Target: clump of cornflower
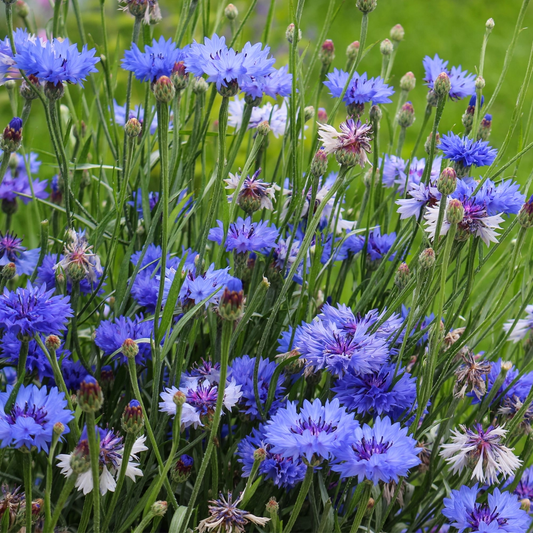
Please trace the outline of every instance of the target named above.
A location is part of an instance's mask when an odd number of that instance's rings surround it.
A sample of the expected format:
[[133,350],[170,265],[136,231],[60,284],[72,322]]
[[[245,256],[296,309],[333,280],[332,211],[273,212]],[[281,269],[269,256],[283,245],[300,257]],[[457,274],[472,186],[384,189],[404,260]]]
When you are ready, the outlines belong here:
[[[226,251],[235,251],[236,253],[243,254],[249,252],[257,252],[268,251],[273,248],[278,237],[279,233],[275,226],[268,226],[266,221],[253,222],[250,216],[245,219],[238,217],[236,222],[230,224],[228,229],[226,239],[224,240]],[[209,233],[209,240],[216,242],[221,246],[224,239],[223,230],[223,222],[217,221],[218,227],[211,229]]]
[[[242,177],[237,174],[229,174],[229,178],[225,179],[226,184],[226,189],[233,190],[237,197],[236,202],[248,215],[260,209],[264,209],[273,210],[272,200],[274,199],[275,193],[280,188],[275,184],[269,184],[260,179],[261,168],[259,169],[251,176],[246,176],[239,190],[239,183]],[[233,202],[233,195],[228,195],[228,202]]]
[[451,86],[449,93],[450,98],[455,100],[464,98],[475,94],[475,75],[462,70],[461,66],[457,67],[447,68],[448,62],[443,60],[437,55],[433,58],[426,56],[423,61],[425,72],[424,81],[431,91],[434,89],[434,84],[438,76],[442,73],[447,73]]
[[[0,85],[3,85],[6,81],[20,78],[20,73],[17,72],[15,58],[12,51],[10,37],[6,36],[3,40],[0,40]],[[13,39],[17,55],[24,47],[28,46],[28,42],[32,42],[38,39],[36,36],[28,33],[27,29],[19,28],[15,28],[13,32]]]
[[[343,261],[358,254],[364,249],[365,239],[360,235],[352,233],[347,229],[345,236],[334,239],[332,235],[328,236],[325,242],[321,259],[321,263],[325,264],[329,261]],[[337,247],[336,243],[340,243]]]
[[252,98],[261,97],[263,93],[262,86],[262,80],[275,71],[272,66],[276,59],[269,57],[270,48],[266,45],[263,50],[261,42],[252,46],[248,41],[243,47],[241,52],[237,52],[226,45],[225,38],[214,34],[211,39],[206,37],[203,44],[195,42],[191,45],[188,55],[184,60],[186,71],[197,77],[207,75],[207,81],[215,83],[217,90],[224,96],[234,96],[241,87]]
[[[375,78],[369,78],[366,72],[361,75],[355,72],[350,81],[343,97],[343,101],[346,105],[348,109],[348,114],[352,115],[359,116],[363,113],[365,104],[372,102],[372,105],[391,103],[390,96],[394,95],[394,89],[386,84],[383,79],[379,76]],[[335,68],[332,72],[327,75],[328,81],[324,81],[324,85],[330,89],[330,93],[333,98],[340,98],[349,79],[349,73]]]
[[340,379],[332,389],[337,399],[350,411],[355,411],[360,414],[369,414],[389,417],[393,420],[397,420],[410,413],[416,401],[416,379],[402,368],[396,369],[396,365],[386,364],[377,372],[365,374],[358,376],[348,372]]
[[461,355],[464,363],[455,372],[457,379],[454,391],[454,395],[458,398],[463,398],[467,392],[472,392],[479,401],[486,393],[486,378],[491,369],[491,364],[485,360],[481,359],[480,355],[476,355],[469,350]]
[[203,358],[201,363],[194,363],[190,370],[184,372],[184,375],[189,377],[207,379],[211,383],[219,383],[220,379],[220,363],[216,362],[214,363],[208,360],[203,360]]
[[17,199],[20,199],[24,204],[28,204],[33,198],[44,199],[48,197],[48,193],[46,190],[48,182],[30,177],[39,172],[41,164],[36,153],[32,153],[26,154],[25,159],[22,155],[15,153],[11,154],[9,164],[0,187],[0,198],[2,211],[7,214],[12,215],[18,210]]
[[103,272],[99,256],[93,252],[93,246],[89,244],[84,230],[76,232],[71,229],[68,234],[64,249],[63,257],[55,267],[55,270],[66,274],[67,278],[72,282],[79,282],[85,278],[90,284],[95,284],[101,276]]
[[265,427],[262,423],[258,429],[253,428],[251,434],[245,437],[239,442],[237,450],[238,458],[239,462],[242,463],[243,477],[249,477],[254,463],[254,452],[260,448],[266,451],[266,457],[260,464],[258,474],[272,481],[276,487],[291,489],[305,479],[306,467],[300,459],[286,458],[279,454],[271,453],[272,446],[265,438]]
[[38,39],[28,40],[15,57],[15,64],[18,69],[25,71],[27,76],[32,75],[57,87],[59,85],[66,82],[83,86],[83,82],[90,73],[97,72],[95,65],[100,61],[100,57],[95,57],[96,49],[89,49],[85,44],[80,52],[76,44],[70,44],[68,39],[55,39],[44,42]]
[[[406,184],[408,190],[415,185],[419,185],[422,178],[426,162],[424,158],[421,159],[415,158],[410,162],[393,155],[385,155],[384,159],[379,161],[382,168],[382,181],[384,186],[388,188],[395,188],[399,194],[403,194],[405,190]],[[430,172],[430,183],[434,183],[438,179],[442,162],[442,157],[435,157]],[[409,167],[409,173],[407,176],[407,167]]]
[[486,503],[477,503],[477,497],[480,489],[477,484],[472,487],[464,485],[458,490],[452,490],[449,498],[444,498],[444,508],[442,512],[450,522],[452,526],[462,533],[466,531],[477,532],[484,532],[503,531],[509,533],[516,533],[520,531],[527,531],[530,525],[530,519],[527,513],[520,508],[520,503],[515,496],[507,492],[501,492],[497,487],[493,493],[489,493]]
[[[232,361],[229,371],[229,379],[233,379],[237,385],[241,388],[242,395],[239,400],[238,405],[242,412],[247,415],[253,420],[259,417],[256,401],[256,395],[254,391],[254,370],[256,358],[245,355]],[[272,380],[277,366],[275,362],[260,358],[257,382],[259,398],[261,405],[266,405],[269,389],[272,384]],[[270,409],[271,414],[275,412],[280,406],[285,390],[283,386],[284,377],[282,373],[277,377],[277,382],[273,385],[275,389],[274,399]]]
[[[215,412],[218,395],[219,384],[210,382],[208,379],[203,378],[185,377],[179,389],[174,386],[167,388],[160,395],[162,400],[159,404],[160,411],[164,412],[171,416],[176,416],[176,404],[174,400],[176,394],[180,392],[185,395],[185,402],[182,406],[181,417],[181,425],[185,428],[192,426],[196,428],[199,426],[210,426]],[[234,407],[242,396],[241,387],[233,380],[227,381],[224,390],[223,405],[228,412]]]
[[478,140],[474,140],[468,137],[460,136],[450,132],[448,135],[442,135],[438,148],[443,152],[444,158],[454,162],[454,167],[458,177],[463,177],[469,174],[469,170],[473,166],[479,167],[491,165],[494,161],[497,154],[497,150],[491,147],[487,141]]
[[138,343],[138,352],[135,358],[136,364],[145,364],[147,359],[151,359],[151,343],[149,342],[153,332],[153,320],[145,320],[141,314],[132,318],[121,316],[113,320],[103,320],[95,331],[95,343],[103,351],[106,356],[112,356],[126,365],[128,358],[121,350],[123,343],[128,339],[135,341],[143,340],[144,342]]
[[[144,109],[141,105],[137,105],[132,109],[129,110],[128,119],[126,119],[126,104],[120,106],[115,99],[114,102],[114,117],[115,123],[119,126],[124,127],[130,118],[136,118],[144,126],[144,116],[145,114]],[[152,107],[151,114],[152,118],[149,129],[151,135],[153,135],[157,130],[158,121],[154,106]]]
[[267,423],[265,430],[265,440],[272,445],[271,452],[280,455],[285,458],[300,459],[309,464],[318,464],[324,460],[328,460],[334,458],[340,449],[347,445],[358,423],[351,415],[347,413],[345,408],[340,406],[338,399],[321,403],[320,399],[316,399],[311,402],[304,400],[302,408],[298,411],[296,402],[288,402],[286,406],[279,409],[276,413]]
[[17,275],[31,275],[36,267],[38,261],[40,249],[27,250],[22,244],[22,239],[17,238],[15,234],[8,232],[5,234],[0,233],[0,268],[10,263],[14,263]]
[[363,124],[358,120],[349,119],[340,125],[340,133],[334,127],[327,124],[319,124],[319,136],[327,155],[334,153],[340,165],[350,167],[358,164],[363,168],[368,162],[367,154],[371,152],[371,142],[373,133],[371,124]]
[[[370,231],[367,242],[366,251],[368,258],[371,262],[378,261],[384,258],[393,246],[396,239],[396,233],[394,232],[387,234],[382,234],[380,227],[377,227]],[[397,252],[395,252],[389,256],[389,261],[393,260]]]
[[242,500],[242,493],[234,502],[230,491],[226,499],[221,493],[218,500],[210,500],[208,508],[210,516],[199,522],[198,527],[199,533],[203,533],[212,531],[216,532],[237,533],[245,533],[245,527],[249,522],[261,526],[265,526],[270,520],[270,518],[259,517],[238,508]]
[[[273,251],[272,255],[273,261],[270,267],[274,270],[281,273],[283,277],[287,276],[290,270],[296,261],[301,245],[301,241],[288,235],[287,235],[285,239],[279,238]],[[303,273],[303,257],[294,276],[295,280],[300,280]]]
[[[143,193],[142,189],[138,189],[132,192],[132,200],[127,202],[127,204],[135,208],[140,219],[144,220],[146,214],[143,205],[143,201],[147,196],[147,206],[150,212],[151,213],[156,207],[159,201],[159,192],[155,191],[151,191]],[[188,192],[186,188],[177,196],[175,204],[171,209],[183,203],[182,207],[175,217],[177,219],[190,209],[193,202],[192,197],[188,197]],[[156,245],[150,244],[151,247]]]
[[175,64],[185,60],[188,55],[188,47],[181,49],[177,48],[176,44],[169,38],[167,42],[162,35],[159,40],[153,39],[152,45],[146,45],[143,53],[139,48],[136,43],[132,43],[131,49],[126,51],[121,65],[123,69],[132,72],[138,81],[155,83],[160,78],[164,76],[170,78]]
[[526,314],[526,318],[519,319],[516,321],[516,325],[514,325],[515,321],[514,319],[507,321],[503,326],[504,331],[508,334],[512,327],[513,328],[509,336],[509,340],[516,343],[525,338],[529,331],[533,329],[533,305],[528,305],[525,309]]
[[332,468],[344,478],[357,476],[360,483],[367,479],[376,484],[381,481],[387,483],[392,481],[397,482],[400,476],[404,477],[408,475],[410,469],[419,465],[421,461],[418,455],[421,449],[417,447],[417,441],[407,434],[408,428],[402,428],[399,423],[392,423],[389,417],[377,417],[372,428],[366,424],[362,427],[353,428],[346,444],[336,452],[336,461]]
[[418,219],[426,206],[433,207],[438,203],[443,195],[438,191],[435,180],[427,185],[423,183],[411,183],[408,187],[408,194],[411,198],[404,198],[396,200],[396,204],[399,205],[397,211],[400,215],[400,219],[406,219],[414,216]]
[[39,388],[35,385],[21,386],[18,392],[13,406],[10,411],[6,412],[5,407],[14,386],[8,385],[6,392],[0,392],[0,448],[10,447],[17,448],[25,447],[29,450],[34,446],[39,451],[43,450],[47,453],[54,434],[54,425],[59,422],[65,426],[64,435],[70,431],[68,424],[74,417],[74,413],[67,408],[67,401],[63,392],[54,387],[49,390],[45,387]]
[[[286,99],[283,99],[280,105],[268,102],[260,107],[254,107],[248,124],[248,129],[257,129],[260,124],[266,122],[269,124],[272,134],[277,138],[281,135],[285,134],[287,128],[288,108]],[[238,130],[242,125],[245,100],[237,96],[229,101],[229,110],[228,125]]]
[[507,431],[503,427],[489,426],[485,431],[480,424],[475,424],[472,430],[460,425],[460,430],[453,429],[451,443],[442,445],[440,454],[451,467],[451,473],[461,472],[468,467],[473,466],[472,478],[490,485],[496,482],[499,473],[506,477],[511,476],[523,462],[514,455],[513,450],[503,444]]
[[[109,491],[114,492],[116,488],[116,480],[124,459],[124,447],[123,438],[115,434],[112,429],[102,429],[96,425],[95,430],[98,434],[100,447],[99,459],[100,467],[99,486],[100,492],[103,496]],[[90,462],[87,430],[86,426],[74,451],[69,454],[59,454],[56,458],[62,474],[67,478],[73,475],[77,475],[75,487],[85,495],[91,492],[94,486],[92,471],[89,467]],[[149,449],[145,445],[146,436],[140,436],[135,441],[127,459],[126,476],[135,482],[136,478],[144,475],[140,469],[138,454]]]
[[56,335],[65,330],[68,320],[73,314],[69,302],[69,297],[53,296],[53,290],[47,291],[45,286],[35,287],[28,281],[26,288],[18,288],[13,292],[5,288],[3,293],[0,297],[0,326],[4,331],[11,332],[21,335],[31,337],[36,334],[49,335]]
[[[518,500],[522,500],[526,499],[532,501],[533,501],[533,466],[529,466],[531,467],[526,468],[522,474],[520,480],[517,485],[513,492],[517,496]],[[505,485],[506,486],[511,485],[514,481],[514,477],[511,477]]]

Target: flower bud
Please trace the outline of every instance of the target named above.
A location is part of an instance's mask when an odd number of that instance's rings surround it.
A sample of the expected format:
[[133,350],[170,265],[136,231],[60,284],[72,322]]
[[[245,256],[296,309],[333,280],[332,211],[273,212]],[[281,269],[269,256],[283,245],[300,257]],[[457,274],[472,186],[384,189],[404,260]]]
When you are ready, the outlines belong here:
[[370,110],[369,113],[369,117],[371,122],[374,123],[380,122],[380,121],[382,117],[382,111],[379,105],[373,105]]
[[478,140],[486,141],[489,137],[491,132],[492,122],[492,115],[486,114],[482,120],[480,124],[477,136]]
[[100,385],[94,377],[87,375],[80,384],[80,388],[77,392],[77,399],[81,409],[86,412],[94,412],[100,409],[103,403],[103,394]]
[[420,267],[424,269],[429,269],[433,267],[435,263],[435,251],[431,248],[427,248],[420,253],[419,260]]
[[[8,154],[17,151],[20,147],[22,139],[22,121],[19,117],[14,117],[9,123],[4,130],[2,135],[0,138],[0,149],[4,152]],[[9,157],[5,153],[3,157]]]
[[83,265],[76,262],[72,262],[68,265],[66,270],[67,276],[70,280],[75,282],[83,280],[86,276],[86,271]]
[[362,13],[367,14],[371,12],[376,9],[377,5],[377,0],[357,0],[356,2],[356,6]]
[[390,37],[392,41],[398,43],[403,40],[405,35],[405,31],[403,27],[399,24],[395,24],[390,31]]
[[250,94],[245,94],[244,99],[246,104],[247,104],[253,107],[258,107],[261,105],[263,98],[262,96],[255,97]]
[[140,402],[136,400],[131,400],[126,406],[123,413],[122,418],[122,426],[123,430],[127,433],[131,433],[135,435],[139,433],[144,426],[144,416]]
[[323,147],[321,147],[315,154],[312,161],[311,166],[311,174],[316,177],[322,176],[326,174],[328,163],[328,156]]
[[130,14],[137,18],[142,19],[144,16],[148,7],[148,0],[126,0],[128,10]]
[[128,358],[135,358],[139,352],[139,347],[137,343],[133,340],[128,338],[124,341],[122,345],[121,350],[124,356]]
[[414,107],[411,102],[406,102],[402,107],[398,113],[397,118],[398,123],[400,127],[405,128],[410,127],[414,123],[415,119]]
[[220,300],[218,310],[221,317],[227,320],[233,321],[238,319],[242,316],[244,308],[244,294],[241,279],[233,278],[228,281]]
[[225,97],[229,98],[233,97],[239,92],[239,88],[238,81],[235,79],[230,81],[224,86],[223,84],[218,90],[219,94]]
[[60,348],[61,342],[59,338],[55,335],[49,335],[45,340],[45,344],[46,348],[50,351],[56,351]]
[[324,67],[329,67],[333,61],[335,57],[335,49],[333,41],[329,39],[324,41],[319,52],[319,59]]
[[427,95],[427,104],[432,107],[437,107],[438,103],[438,96],[434,90],[430,90]]
[[464,216],[464,208],[460,200],[456,199],[451,199],[447,207],[446,216],[447,219],[450,224],[459,224],[463,220]]
[[279,510],[279,505],[275,497],[271,497],[267,503],[266,506],[266,510],[270,515],[275,514],[277,514]]
[[258,448],[253,452],[254,461],[262,462],[266,459],[267,453],[265,449],[263,448]]
[[126,135],[130,138],[139,138],[142,133],[142,123],[136,118],[132,116],[127,122],[124,128]]
[[44,85],[44,94],[49,100],[53,101],[61,99],[64,95],[64,87],[62,81],[55,84],[52,82],[46,82]]
[[518,223],[525,229],[533,227],[533,195],[522,206],[518,215]]
[[396,273],[394,282],[399,291],[401,291],[407,286],[409,279],[410,272],[407,264],[403,262],[400,264]]
[[191,88],[193,93],[197,95],[201,95],[206,93],[208,89],[208,84],[205,79],[201,77],[196,77],[198,78],[193,78],[191,82]]
[[186,395],[182,392],[178,390],[174,395],[173,398],[173,402],[174,402],[176,406],[182,406],[186,401]]
[[30,12],[28,4],[22,0],[17,0],[15,6],[15,12],[19,17],[24,18],[22,19],[27,18]]
[[304,121],[307,122],[313,118],[315,114],[315,110],[313,106],[306,106],[304,109]]
[[323,108],[319,108],[318,110],[317,117],[317,121],[321,124],[326,124],[328,120],[328,116],[327,111]]
[[359,155],[350,150],[341,149],[336,152],[335,155],[337,163],[342,167],[350,168],[358,164],[360,159]]
[[482,76],[478,76],[475,81],[475,86],[476,90],[482,90],[485,86],[485,81],[483,77]]
[[489,18],[486,22],[486,28],[489,32],[492,31],[495,26],[495,23],[493,19],[491,18]]
[[78,443],[73,452],[70,459],[70,466],[74,474],[77,475],[84,473],[88,471],[90,467],[90,457],[88,444],[88,440],[83,440]]
[[[294,42],[295,34],[295,27],[294,23],[292,23],[287,27],[286,34],[286,38],[288,42],[292,44]],[[297,42],[299,42],[302,38],[302,33],[300,29],[298,29]]]
[[186,481],[190,476],[192,472],[193,464],[193,458],[186,454],[182,454],[176,462],[175,466],[171,472],[172,480],[178,483],[182,483]]
[[2,199],[1,208],[2,212],[3,212],[8,215],[11,215],[15,214],[18,210],[18,204],[16,200],[17,199],[12,199],[4,198]]
[[355,41],[349,45],[348,46],[346,50],[346,54],[347,58],[351,61],[355,60],[359,52],[359,49],[360,45],[359,41]]
[[437,77],[434,83],[434,90],[437,96],[442,97],[447,96],[451,89],[451,83],[448,74],[445,72],[441,72]]
[[271,131],[271,127],[267,120],[260,122],[257,127],[257,131],[260,136],[266,137]]
[[175,63],[171,74],[171,80],[174,86],[176,91],[181,91],[185,89],[188,85],[189,81],[189,75],[186,71],[185,63],[182,61]]
[[529,499],[525,498],[521,500],[520,501],[520,509],[529,513],[531,507],[531,503]]
[[384,39],[381,43],[380,47],[380,51],[383,56],[389,56],[392,54],[393,50],[393,46],[392,42],[388,39]]
[[58,436],[63,434],[65,430],[65,428],[64,424],[60,422],[56,422],[53,427],[53,432]]
[[163,103],[170,103],[173,99],[175,95],[175,89],[173,84],[169,77],[165,76],[161,76],[156,82],[152,84],[152,90],[157,101]]
[[[432,131],[427,138],[427,139],[424,145],[425,150],[428,155],[430,152],[431,145],[432,141],[432,135],[433,137]],[[437,131],[435,144],[437,147],[440,143],[440,135]]]
[[437,181],[437,188],[440,193],[444,195],[450,195],[455,191],[456,187],[457,175],[454,169],[450,167],[446,167],[441,173]]
[[237,18],[239,13],[237,8],[232,4],[231,3],[226,6],[224,13],[227,19],[232,21],[236,19]]
[[108,365],[104,365],[101,369],[100,376],[100,382],[102,387],[104,391],[109,391],[112,387],[115,379],[112,367]]
[[42,84],[36,76],[32,75],[27,76],[29,83],[25,80],[22,81],[20,88],[20,93],[22,97],[26,100],[33,100],[38,98],[38,91],[42,91]]
[[156,516],[161,517],[165,515],[168,506],[166,501],[157,501],[152,505],[151,510],[154,516]]
[[10,262],[3,266],[0,270],[0,274],[1,278],[7,281],[8,281],[14,278],[16,274],[16,265],[12,262]]
[[400,89],[407,92],[413,91],[416,85],[416,79],[413,73],[411,72],[407,72],[400,80]]
[[351,103],[346,106],[347,114],[354,119],[357,119],[364,113],[365,109],[365,104],[363,103]]

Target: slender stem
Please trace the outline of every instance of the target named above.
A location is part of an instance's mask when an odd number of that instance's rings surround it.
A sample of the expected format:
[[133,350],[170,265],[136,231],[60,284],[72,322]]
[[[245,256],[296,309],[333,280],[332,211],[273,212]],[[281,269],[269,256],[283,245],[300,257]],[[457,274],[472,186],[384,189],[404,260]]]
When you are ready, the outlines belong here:
[[32,508],[32,481],[31,452],[28,450],[22,453],[23,470],[24,482],[25,498],[26,524],[26,531],[31,533],[32,529],[32,521],[33,517]]
[[296,502],[292,510],[290,519],[283,531],[283,533],[290,533],[292,530],[297,520],[303,504],[311,486],[314,471],[314,467],[310,466],[307,466],[306,474],[302,484],[300,488]]
[[179,154],[180,142],[180,106],[183,91],[179,90],[176,93],[173,103],[173,132],[172,149],[170,167],[170,177],[173,184],[175,184]]
[[370,495],[371,489],[371,485],[367,484],[361,494],[358,504],[357,512],[353,523],[350,529],[350,533],[357,533],[358,530],[368,506],[368,499]]
[[16,49],[13,37],[13,29],[12,8],[12,4],[8,2],[5,3],[6,20],[8,31],[8,35],[10,39],[11,50],[14,57],[16,54]]
[[4,412],[6,413],[10,412],[14,405],[16,401],[18,393],[24,381],[26,374],[26,364],[29,348],[29,340],[30,340],[27,336],[23,336],[21,340],[21,345],[19,353],[17,368],[17,381],[14,387],[9,396],[4,408]]
[[94,412],[90,411],[86,413],[87,431],[93,484],[93,524],[94,533],[100,533],[100,505],[101,499],[99,478],[100,458],[100,453],[99,432],[97,435],[96,428],[95,417]]
[[143,518],[133,533],[143,533],[146,527],[150,523],[154,516],[154,512],[150,510],[148,514]]
[[236,139],[234,142],[227,160],[225,171],[225,174],[228,174],[231,170],[237,156],[238,152],[248,128],[249,123],[253,109],[253,106],[247,103],[245,103],[243,111],[242,119],[240,128]]
[[55,450],[57,443],[59,439],[59,435],[54,431],[52,437],[52,442],[51,444],[47,462],[46,475],[46,488],[44,496],[45,514],[45,523],[50,523],[51,517],[51,496],[53,473],[53,462],[55,454]]
[[65,504],[70,494],[74,488],[77,478],[77,474],[71,474],[67,479],[63,487],[59,496],[50,522],[45,522],[45,533],[53,533],[55,526],[58,521],[62,511],[63,511]]
[[249,476],[247,480],[245,488],[242,495],[242,499],[241,503],[242,507],[245,507],[250,498],[253,496],[253,492],[252,488],[260,466],[263,461],[259,459],[255,459]]

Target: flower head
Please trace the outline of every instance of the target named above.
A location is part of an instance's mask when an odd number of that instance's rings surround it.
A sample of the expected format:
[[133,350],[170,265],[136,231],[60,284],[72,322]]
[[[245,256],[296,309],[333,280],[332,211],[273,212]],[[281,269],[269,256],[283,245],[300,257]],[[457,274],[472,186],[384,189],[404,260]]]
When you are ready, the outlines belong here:
[[54,425],[59,422],[65,426],[64,434],[69,432],[68,423],[74,418],[74,414],[67,407],[67,401],[63,393],[54,387],[49,390],[45,387],[39,388],[35,385],[21,386],[17,394],[14,405],[9,412],[5,412],[5,406],[14,387],[9,385],[6,392],[0,393],[0,447],[4,448],[10,446],[16,448],[20,448],[24,446],[29,449],[36,447],[38,451],[43,450],[47,453],[53,436]]
[[[123,438],[116,435],[112,429],[103,429],[97,426],[95,429],[98,434],[100,445],[100,453],[99,457],[100,469],[99,484],[100,492],[103,496],[109,491],[114,492],[116,488],[116,480],[124,459],[124,447]],[[73,475],[73,457],[78,456],[84,457],[88,464],[88,457],[89,453],[87,429],[86,426],[81,435],[80,440],[74,452],[67,454],[59,454],[57,458],[61,473],[66,477]],[[146,436],[136,438],[127,461],[126,476],[134,481],[143,474],[139,467],[138,454],[149,449],[145,446]],[[91,492],[94,488],[92,472],[90,468],[78,474],[76,480],[75,487],[85,495]]]
[[[224,180],[227,184],[226,189],[235,191],[237,195],[237,202],[240,207],[249,214],[260,209],[266,209],[273,210],[272,200],[276,190],[279,190],[279,186],[272,184],[268,184],[259,178],[262,169],[258,169],[252,176],[246,176],[239,190],[239,184],[241,177],[237,174],[234,175],[230,173],[228,178]],[[233,202],[233,194],[228,197],[228,202]]]
[[[391,234],[381,234],[381,229],[377,227],[369,233],[367,244],[367,252],[370,260],[373,261],[380,260],[385,257],[393,245],[396,239],[396,233],[392,232]],[[393,260],[396,254],[394,253],[389,256],[389,261]]]
[[[386,84],[381,77],[372,78],[368,78],[367,73],[359,74],[355,72],[349,84],[345,94],[343,100],[347,105],[354,104],[363,104],[371,102],[373,105],[390,103],[391,101],[389,97],[394,94],[394,89]],[[349,78],[349,73],[335,68],[327,77],[328,81],[323,82],[330,89],[330,93],[335,99],[340,97]]]
[[447,74],[450,80],[451,88],[449,92],[450,98],[455,99],[460,99],[475,94],[475,75],[462,70],[461,66],[457,67],[447,68],[448,62],[443,60],[437,55],[433,58],[427,56],[424,58],[423,63],[425,70],[425,75],[424,80],[426,84],[430,89],[434,89],[434,84],[438,76],[443,72]]
[[0,266],[4,266],[11,262],[15,264],[17,274],[21,275],[23,274],[28,275],[32,274],[37,264],[40,249],[28,250],[22,246],[22,239],[17,238],[15,234],[8,232],[5,235],[0,232]]
[[[512,331],[509,336],[509,340],[516,343],[523,339],[529,331],[533,329],[533,305],[528,305],[525,309],[526,314],[526,318],[518,319]],[[511,329],[516,321],[514,319],[506,322],[503,327],[504,330],[507,334]]]
[[318,399],[312,401],[304,400],[302,408],[298,411],[296,402],[288,402],[286,406],[279,409],[276,413],[267,423],[265,431],[265,440],[272,445],[271,453],[278,454],[285,458],[304,459],[309,463],[331,459],[348,443],[351,433],[358,424],[339,403],[337,399],[323,403]]
[[392,424],[390,418],[386,417],[382,418],[377,417],[372,428],[366,424],[362,427],[356,427],[352,432],[346,446],[338,449],[336,463],[332,466],[333,470],[340,473],[342,477],[357,477],[360,483],[366,479],[371,480],[375,485],[380,481],[387,483],[391,481],[398,481],[399,476],[407,476],[409,469],[419,465],[421,461],[417,454],[422,450],[417,448],[415,439],[407,435],[408,428],[402,428],[399,423]]
[[460,164],[465,168],[473,166],[479,167],[484,166],[491,165],[496,157],[498,151],[490,147],[489,143],[485,141],[476,141],[470,138],[459,136],[450,132],[450,133],[441,137],[441,141],[438,147],[443,153],[445,158]]
[[[419,159],[415,158],[410,162],[393,155],[385,155],[384,159],[379,162],[383,167],[382,176],[383,186],[390,188],[395,187],[400,194],[403,194],[407,182],[407,191],[412,187],[420,184],[424,170],[426,162],[425,158]],[[430,172],[430,183],[434,183],[439,176],[442,160],[440,156],[434,159]],[[409,167],[409,174],[407,177],[407,167]]]
[[483,483],[492,484],[496,482],[498,474],[502,473],[505,477],[509,477],[523,462],[513,454],[513,450],[503,444],[507,430],[497,426],[489,426],[485,431],[480,424],[475,424],[472,430],[461,425],[460,430],[452,430],[452,443],[442,445],[440,454],[451,467],[452,473],[460,472],[469,465],[474,465],[472,477]]
[[493,493],[489,493],[487,503],[476,503],[477,495],[480,489],[476,483],[473,487],[463,486],[458,490],[452,490],[449,498],[444,498],[444,508],[442,512],[455,528],[461,533],[467,530],[474,532],[495,532],[500,531],[511,533],[522,531],[527,531],[530,525],[530,520],[526,512],[520,508],[520,503],[515,496],[507,492],[501,492],[496,488]]
[[[244,219],[238,217],[237,221],[233,223],[229,226],[225,242],[226,251],[234,250],[239,253],[267,251],[275,246],[279,233],[275,226],[268,226],[266,222],[262,221],[256,223],[252,222],[251,216]],[[221,244],[223,239],[223,227],[222,222],[218,221],[219,227],[211,229],[209,233],[209,239]]]
[[0,298],[0,323],[3,330],[29,336],[39,333],[43,335],[57,334],[66,329],[66,323],[73,313],[69,304],[69,297],[53,296],[53,290],[47,292],[45,286],[34,287],[29,281],[25,289],[19,287],[14,293],[6,288]]

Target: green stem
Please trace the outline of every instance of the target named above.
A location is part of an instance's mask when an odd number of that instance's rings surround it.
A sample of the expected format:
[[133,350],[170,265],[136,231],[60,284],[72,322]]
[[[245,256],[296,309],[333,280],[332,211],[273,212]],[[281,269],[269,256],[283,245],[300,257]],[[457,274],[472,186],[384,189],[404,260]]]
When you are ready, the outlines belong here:
[[146,527],[152,520],[154,516],[154,512],[150,510],[148,514],[143,518],[133,533],[143,533]]
[[245,103],[243,111],[242,120],[240,128],[237,137],[234,142],[229,155],[227,159],[225,170],[225,174],[228,174],[231,170],[237,156],[238,152],[248,128],[249,123],[253,109],[253,106],[247,103]]
[[65,504],[70,494],[74,488],[77,479],[77,475],[73,474],[69,477],[68,477],[63,487],[58,499],[50,522],[48,523],[45,522],[45,533],[52,533],[59,518],[65,506]]
[[86,413],[87,431],[93,484],[93,524],[94,533],[100,533],[100,506],[101,498],[99,478],[100,458],[100,452],[99,433],[97,437],[95,418],[94,412],[90,411]]
[[46,487],[44,496],[45,514],[45,522],[46,524],[50,523],[51,517],[51,493],[52,489],[53,469],[53,461],[55,454],[55,450],[57,443],[59,439],[59,435],[54,431],[52,437],[52,442],[51,444],[47,462],[46,477]]
[[249,500],[253,494],[252,488],[260,466],[263,461],[259,459],[255,459],[249,476],[247,480],[245,488],[243,492],[242,497],[241,506],[244,508]]
[[358,530],[368,506],[368,501],[371,491],[371,485],[368,483],[362,492],[358,503],[359,503],[354,521],[351,526],[350,533],[357,533]]
[[32,530],[32,520],[33,516],[32,511],[32,480],[31,453],[28,449],[26,452],[22,452],[21,451],[22,455],[25,497],[25,507],[26,515],[25,519],[26,525],[26,531],[31,532]]
[[26,364],[29,348],[29,337],[23,336],[21,340],[21,344],[18,361],[17,368],[17,381],[14,387],[9,396],[4,408],[4,412],[7,413],[11,411],[16,401],[18,393],[24,381],[26,374]]
[[297,499],[291,513],[290,519],[286,526],[283,530],[283,533],[290,533],[292,530],[297,520],[303,504],[311,486],[314,470],[314,466],[307,466],[307,469],[305,477],[299,491]]
[[177,170],[180,142],[180,107],[182,95],[182,90],[177,90],[173,103],[173,133],[172,148],[170,168],[170,176],[173,184],[175,184],[177,174]]

